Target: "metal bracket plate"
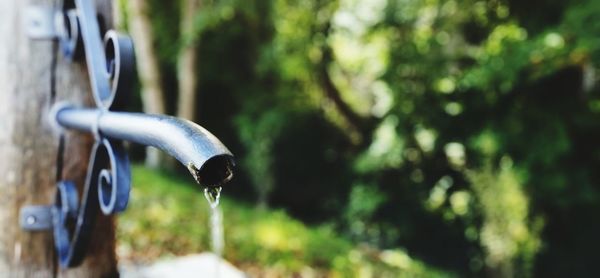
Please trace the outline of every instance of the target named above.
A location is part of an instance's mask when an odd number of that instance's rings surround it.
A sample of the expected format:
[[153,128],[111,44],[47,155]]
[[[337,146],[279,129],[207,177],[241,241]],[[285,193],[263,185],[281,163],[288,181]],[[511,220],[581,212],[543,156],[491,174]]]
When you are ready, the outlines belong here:
[[54,39],[58,37],[57,31],[55,27],[55,19],[56,11],[53,7],[38,5],[32,5],[27,7],[25,11],[25,26],[27,34],[31,39],[46,40],[50,39]]
[[20,224],[22,229],[30,231],[43,231],[52,229],[53,225],[53,221],[52,206],[26,206],[21,208],[20,213]]

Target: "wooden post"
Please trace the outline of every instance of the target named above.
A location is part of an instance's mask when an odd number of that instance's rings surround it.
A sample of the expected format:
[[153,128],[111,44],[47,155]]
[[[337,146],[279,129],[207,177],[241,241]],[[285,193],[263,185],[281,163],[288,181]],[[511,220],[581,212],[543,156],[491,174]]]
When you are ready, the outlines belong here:
[[[129,28],[131,31],[131,37],[135,46],[136,60],[141,88],[141,95],[144,112],[154,114],[165,114],[166,110],[165,97],[165,93],[161,85],[162,76],[159,63],[154,44],[154,35],[152,31],[151,18],[149,14],[149,3],[145,0],[128,0],[127,2]],[[167,165],[169,160],[161,151],[153,147],[146,147],[146,155],[145,166],[156,169]]]
[[[19,209],[26,205],[40,205],[53,203],[56,186],[56,161],[58,145],[57,137],[48,123],[48,111],[55,102],[64,101],[77,105],[92,106],[91,92],[85,62],[71,63],[65,60],[60,53],[56,41],[33,41],[28,38],[24,29],[25,10],[28,5],[35,4],[57,5],[58,0],[0,0],[0,75],[0,228],[0,277],[118,277],[116,266],[114,220],[110,217],[99,216],[86,259],[80,267],[61,271],[57,266],[51,232],[29,232],[21,230],[19,223]],[[83,185],[90,150],[93,140],[89,135],[72,132],[66,132],[63,177],[75,181],[79,186]],[[97,0],[97,8],[106,29],[112,27],[112,17],[110,1]]]

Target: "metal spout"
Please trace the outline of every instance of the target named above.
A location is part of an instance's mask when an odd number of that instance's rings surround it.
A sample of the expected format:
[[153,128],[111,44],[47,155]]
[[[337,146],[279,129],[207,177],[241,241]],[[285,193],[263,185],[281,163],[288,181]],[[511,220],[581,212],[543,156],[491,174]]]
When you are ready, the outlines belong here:
[[231,152],[212,134],[202,127],[190,121],[170,116],[138,113],[103,111],[97,109],[66,107],[55,108],[55,117],[53,117],[60,126],[81,131],[96,133],[108,138],[124,140],[161,149],[169,154],[186,166],[198,184],[211,187],[220,186],[229,181],[233,175],[232,169],[235,163]]

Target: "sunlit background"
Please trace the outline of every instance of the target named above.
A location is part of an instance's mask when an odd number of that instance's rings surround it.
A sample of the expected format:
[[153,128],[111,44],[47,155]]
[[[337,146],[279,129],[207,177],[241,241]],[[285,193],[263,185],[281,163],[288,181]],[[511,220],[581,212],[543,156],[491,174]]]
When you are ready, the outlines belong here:
[[[193,119],[219,137],[238,158],[234,181],[223,188],[224,258],[242,270],[254,276],[417,277],[587,277],[600,274],[597,263],[600,246],[600,92],[596,71],[600,62],[600,2],[592,0],[521,1],[429,0],[231,0],[127,1],[119,1],[120,28],[132,34],[137,49],[145,45],[150,50],[136,55],[159,73],[152,75],[138,64],[139,88],[130,110],[158,111]],[[118,221],[118,254],[122,260],[141,262],[210,250],[209,210],[202,193],[182,167],[154,152],[133,148],[138,165],[133,170],[134,186],[130,207]]]

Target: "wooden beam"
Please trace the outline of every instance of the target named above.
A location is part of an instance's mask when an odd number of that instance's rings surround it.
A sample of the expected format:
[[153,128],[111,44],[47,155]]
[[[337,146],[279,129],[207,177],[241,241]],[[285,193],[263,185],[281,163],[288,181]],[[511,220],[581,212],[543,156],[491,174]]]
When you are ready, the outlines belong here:
[[[0,46],[0,225],[3,230],[0,234],[0,273],[13,277],[105,277],[118,276],[116,265],[114,221],[111,217],[99,216],[87,257],[81,267],[61,271],[57,266],[51,232],[29,232],[21,230],[19,224],[19,209],[27,205],[40,205],[53,203],[56,186],[56,162],[58,141],[48,122],[48,113],[53,104],[59,101],[67,101],[73,104],[91,106],[93,102],[85,63],[70,63],[60,55],[57,42],[29,40],[24,29],[25,10],[28,5],[35,4],[57,5],[57,0],[0,1],[0,36],[3,42]],[[88,157],[93,140],[89,135],[72,132],[66,132],[63,177],[83,185],[87,166]],[[109,29],[112,25],[111,0],[98,1],[97,7],[104,26]]]

